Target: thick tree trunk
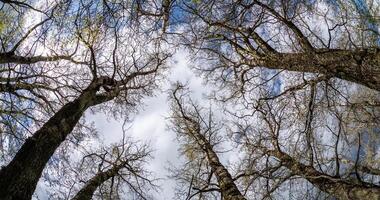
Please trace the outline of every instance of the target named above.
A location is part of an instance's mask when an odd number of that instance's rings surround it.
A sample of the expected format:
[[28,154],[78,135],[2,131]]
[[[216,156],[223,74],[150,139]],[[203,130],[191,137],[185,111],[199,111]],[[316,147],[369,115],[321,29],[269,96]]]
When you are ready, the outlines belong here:
[[72,200],[91,200],[94,193],[99,186],[109,179],[117,175],[118,171],[122,168],[122,165],[117,165],[112,168],[104,172],[100,172],[97,174],[87,182],[85,186],[74,196]]
[[305,178],[306,179],[315,186],[321,190],[339,199],[350,200],[375,199],[380,199],[380,187],[376,186],[369,186],[361,184],[357,184],[351,181],[346,181],[338,177],[334,177],[317,171],[314,167],[303,164],[298,161],[285,153],[276,151],[269,151],[269,154],[281,160],[281,163],[293,173]]
[[0,64],[12,63],[17,64],[31,64],[39,62],[48,61],[69,60],[72,60],[70,56],[33,56],[29,57],[25,56],[19,56],[12,53],[0,53]]
[[208,161],[217,179],[219,185],[223,200],[244,200],[246,199],[241,193],[234,182],[234,181],[231,175],[228,171],[222,164],[219,160],[219,159],[217,155],[210,144],[203,135],[197,132],[194,132],[191,134],[198,143],[204,150],[207,156]]
[[333,50],[320,50],[314,53],[276,53],[270,56],[250,60],[248,64],[254,66],[260,66],[272,69],[282,69],[290,71],[313,73],[319,73],[338,78],[363,85],[375,90],[380,91],[380,49],[368,49],[352,51],[346,50]]
[[0,199],[5,200],[22,200],[31,199],[39,179],[46,164],[51,157],[70,132],[71,132],[86,109],[95,104],[100,103],[96,95],[101,80],[100,82],[94,81],[77,99],[65,105],[52,117],[31,137],[27,139],[10,163],[1,169],[0,174]]

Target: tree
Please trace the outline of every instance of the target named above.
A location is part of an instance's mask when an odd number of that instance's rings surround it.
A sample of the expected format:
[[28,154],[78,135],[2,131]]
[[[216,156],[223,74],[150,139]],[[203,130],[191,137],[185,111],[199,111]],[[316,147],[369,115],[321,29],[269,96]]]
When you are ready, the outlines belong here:
[[[183,86],[177,85],[172,94],[173,102],[173,114],[172,118],[175,132],[177,133],[179,138],[187,138],[188,142],[184,145],[190,145],[194,143],[195,147],[185,147],[185,152],[188,156],[189,162],[197,162],[194,158],[201,155],[192,155],[198,152],[201,154],[202,159],[206,159],[210,169],[201,169],[204,167],[202,163],[197,167],[199,171],[205,171],[207,180],[194,180],[194,174],[191,179],[189,191],[186,199],[190,199],[198,195],[198,196],[202,197],[202,193],[217,191],[219,191],[222,199],[229,200],[242,200],[246,199],[239,190],[227,168],[221,163],[217,154],[214,149],[218,142],[218,137],[215,133],[218,129],[217,125],[213,123],[211,113],[208,119],[202,116],[200,108],[195,104],[191,102],[189,106],[186,106],[182,92]],[[217,188],[210,188],[213,184],[211,183],[213,175],[217,180]],[[206,185],[197,186],[197,182],[206,183]],[[191,193],[192,188],[198,191],[194,193]],[[203,173],[200,178],[205,176]]]
[[[240,109],[245,113],[233,112],[236,118],[232,121],[235,127],[228,123],[222,123],[229,128],[230,136],[245,156],[241,161],[237,170],[237,174],[234,178],[221,163],[214,149],[221,144],[221,132],[220,123],[214,120],[211,114],[207,116],[202,115],[203,110],[190,100],[186,105],[184,99],[189,97],[179,92],[182,87],[177,87],[173,93],[173,115],[172,119],[175,131],[183,144],[182,152],[186,156],[188,161],[185,167],[176,172],[174,177],[180,180],[181,185],[190,185],[188,192],[183,188],[181,194],[189,199],[196,196],[208,199],[213,198],[204,194],[212,192],[221,191],[223,199],[228,199],[224,194],[219,181],[216,185],[220,188],[213,188],[213,175],[218,176],[213,165],[221,165],[231,179],[234,187],[228,186],[231,190],[239,185],[242,190],[238,190],[242,198],[296,198],[326,198],[330,196],[342,199],[377,199],[380,193],[378,165],[374,160],[376,145],[379,141],[376,130],[377,122],[371,127],[367,120],[373,118],[372,113],[361,112],[361,103],[357,103],[356,111],[361,121],[350,117],[352,110],[342,109],[337,109],[333,106],[327,106],[329,111],[322,112],[324,107],[329,104],[324,101],[339,102],[317,93],[322,92],[311,89],[305,96],[284,97],[271,101],[265,101],[251,110],[247,109]],[[323,122],[322,117],[329,118],[331,123]],[[212,155],[214,155],[218,164],[212,163]],[[357,99],[362,98],[356,90]],[[367,124],[362,129],[360,123]],[[291,185],[299,185],[294,190]],[[298,114],[293,106],[297,106]],[[253,114],[246,114],[247,110]],[[192,193],[192,189],[198,192]]]
[[[265,197],[285,195],[283,191],[297,182],[298,176],[302,177],[304,184],[298,192],[290,188],[288,199],[300,194],[297,198],[331,196],[349,199],[378,198],[378,166],[374,161],[377,156],[376,150],[379,119],[378,55],[377,33],[372,30],[377,21],[372,19],[371,30],[359,28],[363,18],[355,6],[356,2],[345,2],[337,1],[337,4],[322,2],[296,1],[292,2],[278,1],[227,2],[223,1],[195,1],[181,5],[188,18],[186,31],[180,33],[182,43],[196,52],[197,69],[206,79],[217,87],[214,98],[223,104],[223,108],[234,120],[237,130],[230,129],[237,134],[231,134],[236,144],[245,149],[246,156],[239,169],[241,179],[246,188],[243,193]],[[376,3],[367,9],[367,18],[378,9]],[[304,188],[309,188],[313,188],[309,194],[305,192]]]
[[[22,117],[20,124],[25,126],[27,130],[32,129],[37,130],[27,138],[12,160],[0,170],[0,198],[5,199],[30,199],[43,170],[49,160],[60,145],[65,141],[87,109],[110,101],[106,106],[112,106],[115,115],[124,111],[130,112],[143,96],[149,95],[159,79],[159,75],[169,54],[163,52],[160,43],[160,35],[155,34],[161,30],[154,27],[154,22],[160,21],[162,15],[152,16],[137,15],[132,2],[82,1],[78,5],[71,1],[55,2],[52,6],[40,5],[41,9],[30,6],[26,3],[16,2],[4,2],[3,9],[14,11],[16,16],[6,16],[17,21],[19,30],[12,36],[8,35],[6,30],[2,30],[6,38],[2,37],[2,51],[1,62],[4,67],[1,71],[2,90],[0,91],[5,103],[5,114],[14,112],[14,118]],[[42,19],[30,28],[20,22],[29,16],[18,11],[21,10],[31,12]],[[15,106],[13,98],[28,101]],[[41,119],[31,118],[42,114]],[[53,56],[44,56],[39,54],[53,54]],[[146,26],[148,22],[152,22],[153,26]],[[151,10],[157,7],[146,6]],[[26,118],[33,119],[30,123]]]
[[[262,69],[277,70],[279,75],[282,71],[318,74],[323,75],[326,79],[337,78],[356,83],[379,91],[379,51],[378,44],[368,37],[370,31],[373,37],[378,38],[379,34],[371,29],[361,27],[362,12],[354,8],[355,1],[334,1],[337,3],[302,1],[253,1],[249,2],[241,1],[200,1],[184,2],[180,5],[189,18],[186,22],[187,28],[181,34],[183,43],[191,49],[204,51],[203,59],[207,61],[212,60],[210,64],[205,64],[199,68],[209,78],[216,81],[237,79],[232,83],[243,87],[245,83],[254,81],[258,84],[267,81],[258,79]],[[371,10],[367,9],[366,16],[376,15],[377,4],[372,4]],[[372,27],[379,22],[375,20],[371,20]]]
[[[102,112],[113,118],[128,118],[140,105],[141,99],[152,94],[162,80],[167,61],[176,49],[184,47],[194,52],[194,69],[216,88],[210,97],[216,106],[208,109],[193,101],[183,86],[177,85],[170,95],[172,106],[171,127],[177,134],[185,161],[181,168],[173,170],[173,176],[178,182],[177,198],[192,199],[247,199],[251,198],[308,199],[313,198],[380,199],[379,141],[380,41],[378,17],[379,4],[371,0],[339,1],[310,1],[304,0],[284,1],[272,0],[234,1],[112,0],[53,1],[48,4],[40,1],[18,1],[0,0],[0,149],[1,153],[0,188],[0,199],[30,199],[35,191],[37,183],[43,177],[48,181],[61,176],[63,180],[55,180],[56,187],[64,190],[52,194],[52,198],[90,199],[95,198],[119,198],[134,194],[138,199],[151,198],[147,190],[156,188],[144,166],[150,152],[147,146],[124,140],[108,148],[85,151],[79,164],[68,154],[80,151],[85,140],[96,137],[96,130],[84,119],[87,113]],[[244,158],[233,163],[225,164],[222,149],[226,145],[233,147],[231,152]],[[53,168],[55,164],[65,166],[63,172]],[[226,120],[214,116],[221,111]]]
[[51,194],[51,198],[60,199],[94,199],[98,198],[105,199],[123,199],[123,197],[128,197],[136,199],[149,199],[149,191],[157,187],[151,177],[151,173],[145,169],[145,165],[149,162],[151,151],[147,145],[132,141],[124,135],[123,141],[95,151],[85,151],[83,158],[76,163],[71,163],[72,167],[64,168],[65,171],[59,179],[60,184],[56,191]]
[[[377,157],[376,148],[378,141],[378,117],[379,111],[377,107],[368,105],[372,101],[368,91],[356,92],[345,94],[320,88],[315,85],[313,89],[309,87],[308,91],[289,94],[273,100],[262,101],[251,110],[241,113],[233,112],[237,115],[236,126],[233,136],[236,143],[247,153],[246,158],[241,164],[242,176],[249,180],[247,187],[252,187],[258,183],[260,177],[265,177],[269,189],[265,195],[280,195],[285,186],[294,183],[297,178],[305,179],[320,191],[341,199],[377,199],[380,193],[378,182],[378,164],[373,160]],[[299,195],[305,195],[305,191],[301,190]],[[291,190],[289,194],[296,195],[297,193]],[[319,85],[324,88],[329,85]],[[374,100],[378,98],[374,95]]]

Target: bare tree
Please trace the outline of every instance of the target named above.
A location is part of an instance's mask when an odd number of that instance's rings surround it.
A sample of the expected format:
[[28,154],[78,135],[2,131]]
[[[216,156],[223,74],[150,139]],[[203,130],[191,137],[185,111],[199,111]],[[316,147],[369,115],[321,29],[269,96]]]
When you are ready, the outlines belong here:
[[[192,49],[202,50],[204,60],[213,62],[203,64],[200,68],[208,77],[215,81],[236,79],[242,85],[247,82],[254,82],[258,84],[267,80],[260,80],[259,75],[263,68],[277,70],[279,74],[283,71],[319,74],[329,78],[337,78],[366,86],[375,90],[380,90],[379,79],[379,49],[378,44],[379,38],[378,27],[379,23],[376,14],[377,4],[372,1],[362,1],[358,3],[351,1],[337,1],[337,4],[321,1],[316,2],[300,1],[295,2],[281,1],[229,1],[209,1],[200,1],[184,2],[181,7],[188,16],[187,29],[181,34],[183,43]],[[368,7],[365,16],[356,7]],[[363,24],[372,23],[364,28]]]
[[[200,108],[197,105],[190,101],[190,105],[187,106],[184,100],[185,96],[182,92],[183,86],[179,85],[173,90],[173,114],[172,119],[175,127],[174,129],[180,137],[188,138],[190,142],[185,145],[190,145],[194,143],[195,147],[186,147],[187,154],[195,154],[197,150],[207,162],[210,168],[211,169],[206,169],[206,173],[207,180],[203,181],[195,181],[194,179],[197,175],[193,174],[190,183],[189,192],[186,199],[190,199],[198,195],[198,196],[202,197],[202,193],[217,191],[219,191],[222,199],[228,200],[237,199],[246,199],[241,193],[235,184],[231,174],[229,173],[227,169],[220,161],[214,147],[219,143],[216,133],[218,130],[217,124],[213,123],[211,114],[206,118],[202,116]],[[212,177],[215,176],[217,181],[216,188],[212,188]],[[203,182],[200,188],[195,184],[198,182]],[[191,193],[192,189],[197,191],[195,193]],[[195,160],[191,160],[188,162],[196,162]],[[197,168],[202,168],[202,162],[201,165]],[[189,148],[195,148],[193,150]],[[198,169],[204,171],[204,169]]]
[[[344,102],[335,91],[324,95],[319,95],[324,91],[316,88],[311,88],[301,96],[295,94],[270,101],[262,101],[253,108],[249,115],[243,115],[235,113],[238,119],[235,123],[237,129],[233,135],[234,141],[246,151],[246,158],[242,162],[240,170],[243,172],[237,177],[249,180],[246,186],[246,191],[255,190],[255,185],[263,181],[268,189],[262,193],[264,197],[271,196],[282,196],[281,191],[288,185],[294,183],[296,178],[306,180],[319,190],[327,194],[340,199],[378,199],[380,193],[378,164],[372,160],[377,158],[376,147],[379,141],[377,134],[377,115],[379,114],[377,106],[367,106],[368,102],[362,102],[359,91],[355,92],[358,97],[346,97],[349,106],[355,105],[354,111],[346,107]],[[305,195],[306,191],[301,188],[299,196]],[[296,191],[290,190],[290,194],[295,195]],[[312,196],[320,194],[313,192]],[[363,95],[369,95],[365,91]]]
[[[378,118],[379,112],[377,104],[373,104],[378,97],[371,90],[353,91],[347,91],[343,93],[341,88],[334,89],[333,82],[324,82],[293,93],[283,94],[274,99],[259,98],[256,102],[243,107],[239,104],[227,110],[231,115],[235,128],[230,124],[224,122],[225,126],[230,128],[231,138],[246,156],[240,162],[236,176],[232,179],[235,187],[239,184],[242,189],[240,194],[253,199],[280,198],[326,198],[333,197],[341,199],[378,199],[380,190],[377,158],[378,130]],[[184,146],[182,150],[189,160],[186,167],[179,170],[174,177],[178,179],[181,185],[191,185],[188,192],[182,187],[182,196],[195,197],[190,194],[204,194],[196,197],[210,199],[206,194],[222,189],[213,188],[213,169],[212,164],[208,162],[209,154],[203,155],[207,148],[200,148],[199,143],[205,140],[213,150],[220,142],[220,129],[210,116],[201,116],[202,110],[192,101],[186,105],[183,100],[188,94],[179,93],[177,88],[174,92],[174,110],[173,121],[176,125],[174,130],[181,135]],[[193,136],[190,132],[196,133],[203,129],[204,134]],[[199,188],[196,193],[191,193],[191,187]]]
[[[349,199],[378,198],[378,165],[374,161],[378,155],[376,151],[379,116],[378,27],[362,28],[370,20],[371,26],[377,26],[376,11],[378,4],[363,0],[362,5],[369,5],[365,17],[355,2],[340,1],[335,5],[325,2],[254,1],[250,2],[238,1],[231,2],[219,1],[192,1],[180,6],[188,14],[187,29],[179,34],[184,44],[198,53],[194,60],[205,62],[197,63],[198,71],[217,86],[216,93],[228,112],[234,117],[239,131],[233,137],[237,144],[247,148],[246,157],[240,169],[239,182],[247,187],[242,193],[256,195],[263,198],[282,195],[285,186],[291,186],[300,177],[308,181],[298,192],[301,198],[313,195],[332,196]],[[311,186],[314,190],[309,194],[303,190]]]
[[[212,109],[205,115],[204,108],[192,101],[180,85],[172,91],[172,126],[182,144],[181,150],[186,159],[182,168],[174,171],[173,177],[179,181],[178,198],[219,199],[238,199],[297,198],[380,199],[379,141],[380,107],[379,99],[380,81],[379,19],[376,15],[380,5],[374,1],[290,1],[214,1],[137,0],[117,1],[100,0],[60,1],[18,1],[0,0],[0,166],[0,199],[31,199],[37,184],[49,163],[70,162],[68,154],[77,150],[83,140],[97,134],[83,116],[90,111],[105,113],[112,117],[128,117],[140,104],[142,98],[152,94],[160,82],[172,49],[184,45],[194,52],[196,70],[217,87],[214,98],[222,104],[224,114],[229,117],[228,123],[215,121]],[[121,198],[122,190],[141,199],[148,198],[145,189],[155,187],[142,165],[149,154],[146,146],[137,146],[124,140],[111,149],[87,153],[80,165],[68,174],[68,194],[57,194],[56,198],[88,199],[93,198]],[[236,165],[225,165],[221,160],[220,149],[224,141],[235,145],[234,150],[245,155]]]
[[123,199],[126,197],[136,199],[150,199],[149,191],[156,189],[151,173],[145,169],[146,165],[149,161],[151,152],[147,144],[142,144],[133,141],[129,138],[124,137],[122,141],[108,147],[104,147],[96,151],[85,152],[83,157],[78,163],[70,163],[74,167],[65,168],[62,176],[58,177],[60,184],[56,189],[57,191],[52,194],[50,198],[69,199]]
[[[25,130],[10,130],[22,136],[20,144],[27,138],[12,160],[0,170],[0,198],[5,199],[30,199],[44,168],[57,149],[66,139],[88,108],[103,104],[105,106],[96,108],[116,115],[130,113],[143,96],[150,95],[159,80],[159,75],[164,67],[165,61],[169,56],[161,46],[160,28],[155,28],[154,22],[161,20],[162,15],[154,17],[146,15],[137,15],[133,2],[83,1],[76,3],[69,1],[55,2],[51,8],[45,5],[35,6],[28,6],[20,2],[4,2],[2,9],[10,10],[17,14],[8,16],[11,20],[15,20],[17,25],[20,29],[20,34],[16,34],[2,38],[1,75],[1,100],[4,104],[4,110],[0,113],[7,119],[3,124],[12,124],[14,118]],[[41,18],[41,22],[28,28],[19,20],[29,17],[30,12]],[[53,54],[53,56],[35,55],[40,54]],[[12,134],[8,137],[12,138],[17,134]],[[149,22],[154,23],[150,27]]]

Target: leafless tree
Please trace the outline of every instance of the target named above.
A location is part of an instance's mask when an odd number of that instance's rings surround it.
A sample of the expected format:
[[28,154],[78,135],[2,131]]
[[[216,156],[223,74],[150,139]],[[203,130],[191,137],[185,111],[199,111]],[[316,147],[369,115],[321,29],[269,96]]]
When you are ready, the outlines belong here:
[[[356,2],[338,1],[334,5],[328,2],[290,1],[214,1],[195,1],[184,3],[180,7],[188,14],[187,29],[179,34],[184,45],[196,51],[197,70],[217,87],[216,99],[221,101],[229,114],[236,119],[235,123],[238,128],[237,134],[232,134],[237,145],[246,148],[246,159],[242,163],[238,182],[246,184],[246,189],[241,193],[264,198],[269,198],[284,194],[295,195],[294,191],[282,192],[285,186],[290,186],[302,178],[305,185],[300,187],[298,198],[304,198],[308,195],[317,195],[321,198],[331,196],[348,199],[378,198],[378,166],[374,161],[377,157],[378,133],[379,115],[378,26],[376,11],[379,5],[371,1],[361,1],[362,6],[368,6],[365,15]],[[311,187],[313,190],[310,194],[303,189]]]
[[[319,86],[315,85],[305,91],[283,95],[273,100],[266,100],[258,99],[254,106],[245,108],[238,104],[239,112],[234,109],[227,110],[232,117],[229,121],[233,124],[223,123],[228,127],[231,138],[245,156],[239,163],[236,170],[236,176],[231,176],[234,186],[228,188],[240,187],[240,195],[248,199],[287,198],[293,199],[304,198],[316,198],[320,199],[333,197],[341,199],[375,199],[379,197],[380,192],[378,168],[378,162],[374,161],[378,158],[377,146],[379,142],[378,131],[378,106],[371,104],[372,100],[377,100],[377,95],[371,96],[371,90],[356,91],[348,94],[337,94],[337,90],[324,90],[323,87],[331,87],[331,83],[327,82]],[[183,154],[187,156],[188,161],[184,168],[179,169],[175,175],[182,187],[180,194],[184,197],[195,197],[191,194],[201,195],[196,197],[210,199],[208,193],[216,191],[222,192],[220,188],[212,188],[214,184],[218,187],[218,182],[214,183],[213,176],[214,171],[205,148],[199,148],[199,141],[206,141],[214,151],[215,147],[220,144],[221,131],[220,124],[209,116],[202,116],[202,110],[191,100],[184,101],[188,94],[179,93],[178,87],[174,92],[173,122],[176,126],[174,130],[180,136],[183,143]],[[189,132],[193,130],[204,130],[198,139]],[[193,188],[203,188],[197,193],[191,193]],[[186,186],[190,188],[187,193]]]
[[107,147],[103,147],[96,151],[85,151],[83,158],[78,163],[71,163],[70,167],[63,168],[62,176],[57,177],[60,183],[55,192],[51,192],[51,198],[57,199],[123,199],[127,198],[138,199],[151,199],[149,191],[155,190],[157,186],[155,184],[151,173],[145,169],[150,159],[151,149],[150,151],[148,145],[135,142],[130,138],[124,137],[122,141]]
[[[262,182],[268,189],[262,193],[263,197],[280,196],[284,194],[283,190],[298,180],[306,180],[318,189],[309,194],[313,198],[317,198],[318,190],[340,199],[374,199],[379,198],[380,191],[378,170],[379,166],[375,161],[378,156],[377,152],[378,138],[378,117],[379,111],[377,106],[367,106],[371,100],[370,93],[356,91],[356,97],[351,96],[344,100],[334,91],[325,90],[314,86],[301,94],[297,93],[269,101],[261,101],[244,115],[235,113],[237,118],[235,122],[237,128],[232,135],[235,141],[246,153],[246,157],[243,161],[239,170],[243,172],[239,176],[246,180],[246,191],[252,191],[261,192],[255,187]],[[288,192],[295,198],[306,195],[305,185],[300,187],[299,191],[292,189]],[[330,94],[323,94],[326,91]]]
[[283,71],[314,74],[322,75],[325,79],[337,78],[362,85],[380,91],[379,80],[379,34],[378,30],[379,20],[377,14],[378,4],[373,1],[334,1],[335,3],[323,1],[259,1],[219,1],[209,0],[185,2],[180,6],[188,18],[186,21],[187,27],[184,32],[178,32],[184,44],[198,53],[197,60],[201,55],[206,62],[201,64],[199,68],[208,79],[216,82],[229,81],[239,89],[244,88],[245,83],[259,85],[269,81],[269,78],[264,79],[259,75],[264,71],[275,71],[278,77]]
[[[3,144],[15,138],[21,140],[19,149],[11,161],[0,170],[0,199],[30,199],[46,164],[60,146],[68,137],[87,109],[94,107],[93,111],[102,110],[116,116],[130,114],[143,96],[150,95],[160,78],[165,62],[169,55],[161,45],[161,27],[157,29],[156,24],[162,20],[164,14],[153,16],[141,14],[135,8],[135,1],[114,2],[104,1],[58,1],[48,5],[32,5],[32,2],[4,1],[2,5],[2,13],[11,12],[5,19],[15,22],[15,26],[2,26],[1,72],[1,107]],[[161,6],[153,8],[158,2],[153,1],[140,4],[149,8],[149,12],[156,8],[162,10]],[[31,26],[23,22],[32,19]],[[21,129],[14,129],[18,125]]]
[[[228,117],[227,121],[215,121],[214,110],[207,111],[191,99],[181,85],[172,90],[172,126],[177,135],[186,161],[182,168],[173,171],[173,177],[179,181],[178,197],[186,199],[232,199],[311,198],[380,199],[379,143],[380,105],[379,97],[380,85],[380,41],[378,12],[380,4],[374,0],[350,1],[286,1],[278,0],[226,1],[130,0],[126,1],[90,0],[24,1],[0,0],[0,166],[0,199],[30,199],[43,172],[50,173],[48,165],[66,162],[64,166],[75,166],[66,175],[67,182],[58,185],[68,189],[69,193],[55,194],[54,198],[88,199],[93,198],[120,198],[123,191],[143,199],[148,198],[145,189],[154,186],[142,165],[149,154],[148,148],[125,140],[109,149],[87,152],[77,167],[67,159],[69,153],[77,150],[84,139],[94,136],[96,132],[83,116],[90,111],[106,113],[110,116],[127,118],[140,104],[141,98],[151,95],[163,78],[166,62],[175,48],[183,45],[193,52],[196,70],[217,87],[212,100],[218,100],[220,111]],[[244,154],[244,159],[229,165],[223,164],[221,150],[224,143],[231,143],[239,153]]]
[[[184,148],[184,153],[189,160],[187,165],[194,174],[191,174],[191,179],[187,179],[190,185],[186,199],[192,199],[193,197],[206,198],[211,198],[203,193],[219,191],[222,199],[229,200],[246,199],[241,193],[235,184],[232,176],[221,162],[217,154],[215,149],[221,139],[217,132],[220,128],[218,124],[214,123],[212,117],[212,113],[208,116],[203,116],[201,108],[191,101],[187,103],[183,91],[182,92],[183,86],[177,85],[172,94],[173,102],[173,113],[172,120],[174,125],[174,129],[179,138],[183,138],[186,142]],[[212,180],[216,178],[216,184]],[[178,173],[184,173],[182,170]]]

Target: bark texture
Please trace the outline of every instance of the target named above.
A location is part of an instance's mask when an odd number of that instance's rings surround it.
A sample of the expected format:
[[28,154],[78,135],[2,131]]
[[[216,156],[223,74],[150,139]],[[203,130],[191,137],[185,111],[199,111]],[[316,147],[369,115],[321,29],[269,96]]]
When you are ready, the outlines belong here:
[[72,200],[91,200],[93,195],[97,188],[101,185],[106,181],[111,178],[117,175],[119,170],[124,166],[121,163],[120,165],[116,165],[112,168],[104,172],[100,172],[98,173],[88,181],[84,187],[74,196]]
[[203,149],[206,155],[212,169],[215,174],[216,178],[217,178],[221,193],[224,200],[244,200],[246,199],[241,193],[234,182],[234,181],[231,175],[225,167],[221,163],[217,155],[210,144],[203,135],[198,132],[192,132],[191,134],[198,143]]
[[345,50],[334,50],[330,49],[328,50],[319,50],[318,52],[310,53],[274,53],[273,55],[250,60],[250,65],[255,66],[261,66],[272,69],[281,69],[291,71],[326,74],[324,75],[338,78],[363,85],[375,90],[380,91],[380,49],[366,49],[353,51]]

